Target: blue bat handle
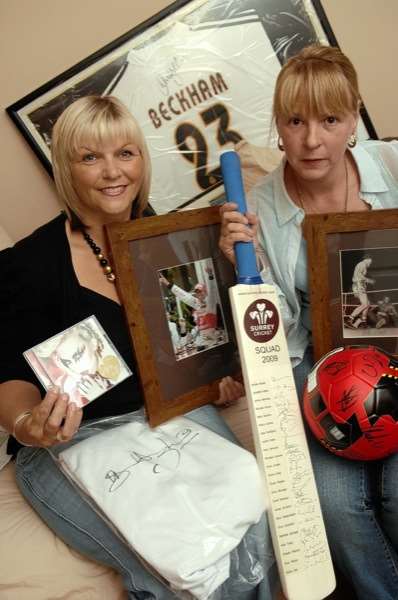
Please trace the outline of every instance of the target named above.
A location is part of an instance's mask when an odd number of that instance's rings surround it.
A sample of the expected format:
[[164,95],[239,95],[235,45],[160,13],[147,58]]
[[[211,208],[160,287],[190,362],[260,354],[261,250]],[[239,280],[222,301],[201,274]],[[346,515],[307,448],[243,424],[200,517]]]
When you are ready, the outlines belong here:
[[[238,155],[235,151],[227,151],[221,154],[220,160],[226,195],[228,201],[237,203],[239,212],[245,214],[247,210],[246,202],[242,179],[241,170],[240,159]],[[258,271],[254,245],[252,242],[236,242],[234,248],[236,260],[238,276],[238,283],[247,284],[254,284],[263,283]]]

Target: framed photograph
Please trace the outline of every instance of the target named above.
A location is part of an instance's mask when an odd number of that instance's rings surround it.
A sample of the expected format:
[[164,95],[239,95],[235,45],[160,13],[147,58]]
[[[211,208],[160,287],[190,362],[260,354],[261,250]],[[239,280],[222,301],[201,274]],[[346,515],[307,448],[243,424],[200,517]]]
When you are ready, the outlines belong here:
[[190,211],[152,217],[107,226],[118,288],[125,311],[132,344],[134,348],[149,421],[154,426],[172,417],[215,400],[219,394],[218,384],[222,377],[236,374],[240,371],[227,290],[236,282],[234,269],[218,248],[220,222],[218,207],[209,207]]
[[377,346],[394,355],[398,355],[398,209],[388,209],[365,212],[307,215],[304,224],[304,233],[307,243],[311,300],[312,333],[316,360],[331,350],[344,345],[368,344]]
[[[197,208],[219,203],[224,198],[219,161],[220,152],[234,148],[243,156],[246,189],[278,164],[281,155],[276,146],[276,133],[271,126],[272,99],[275,81],[283,63],[303,47],[313,43],[337,44],[319,0],[178,0],[154,16],[8,107],[7,112],[47,169],[51,173],[50,151],[52,127],[61,112],[74,100],[87,94],[116,95],[129,107],[142,127],[148,143],[153,167],[153,173],[150,203],[157,214],[185,208]],[[358,134],[360,139],[378,137],[364,108]]]

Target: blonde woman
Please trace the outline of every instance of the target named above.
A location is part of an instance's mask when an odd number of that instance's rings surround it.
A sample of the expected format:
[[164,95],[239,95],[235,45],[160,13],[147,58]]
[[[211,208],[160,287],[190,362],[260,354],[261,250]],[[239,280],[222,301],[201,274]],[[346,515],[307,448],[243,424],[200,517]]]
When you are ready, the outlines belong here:
[[[55,183],[65,211],[11,249],[0,252],[1,346],[0,425],[13,435],[7,451],[16,456],[17,481],[22,493],[47,524],[69,545],[94,560],[111,566],[120,572],[129,598],[174,599],[175,594],[146,568],[114,532],[80,496],[60,471],[46,449],[72,440],[82,420],[128,413],[142,407],[143,401],[126,324],[117,291],[103,225],[143,216],[147,211],[151,170],[148,152],[142,133],[134,118],[120,101],[111,97],[84,97],[65,110],[54,127],[52,146]],[[133,374],[82,409],[70,402],[67,394],[55,387],[46,393],[22,357],[22,352],[81,321],[94,314]],[[250,558],[257,570],[250,585],[241,587],[237,579],[252,577],[250,568],[230,577],[222,585],[219,596],[239,600],[250,600],[260,593],[265,600],[270,598],[266,578],[261,578],[273,560],[271,551],[265,554],[269,545],[264,517],[237,548],[237,557],[246,565],[250,546]],[[191,418],[230,439],[235,438],[211,405],[188,414]]]

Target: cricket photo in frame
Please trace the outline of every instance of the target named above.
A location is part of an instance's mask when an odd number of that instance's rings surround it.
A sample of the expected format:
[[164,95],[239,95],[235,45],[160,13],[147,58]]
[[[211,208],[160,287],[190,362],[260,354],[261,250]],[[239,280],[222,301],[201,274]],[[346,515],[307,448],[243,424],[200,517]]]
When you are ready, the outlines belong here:
[[220,218],[218,206],[174,213],[106,226],[116,274],[116,282],[125,312],[140,375],[148,419],[152,426],[197,407],[218,399],[220,380],[227,375],[236,376],[240,370],[227,291],[235,282],[234,268],[218,248]]
[[[200,352],[206,351],[218,345],[227,343],[229,339],[221,306],[220,296],[217,283],[215,279],[213,259],[210,257],[159,271],[159,279],[173,346],[176,360],[181,360]],[[178,286],[177,281],[185,287]]]

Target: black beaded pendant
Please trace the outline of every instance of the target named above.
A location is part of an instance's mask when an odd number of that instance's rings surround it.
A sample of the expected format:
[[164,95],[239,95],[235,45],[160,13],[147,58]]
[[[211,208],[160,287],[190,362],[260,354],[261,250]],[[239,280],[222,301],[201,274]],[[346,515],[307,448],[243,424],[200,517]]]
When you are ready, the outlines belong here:
[[110,282],[114,282],[116,278],[111,266],[109,264],[108,260],[104,256],[101,251],[101,249],[95,242],[87,232],[83,231],[82,232],[85,240],[92,250],[100,265],[101,266],[106,277]]

